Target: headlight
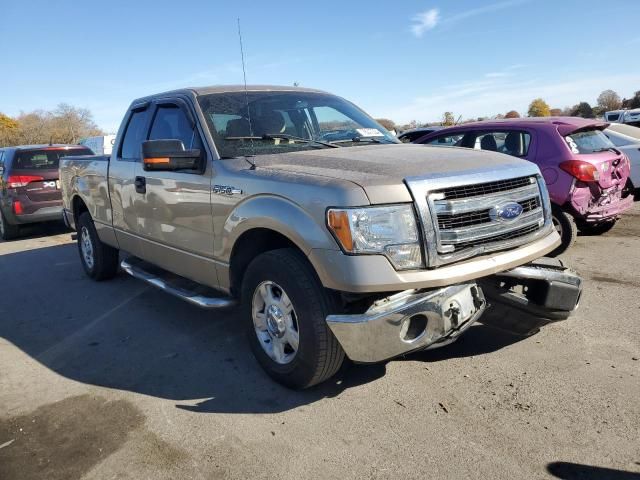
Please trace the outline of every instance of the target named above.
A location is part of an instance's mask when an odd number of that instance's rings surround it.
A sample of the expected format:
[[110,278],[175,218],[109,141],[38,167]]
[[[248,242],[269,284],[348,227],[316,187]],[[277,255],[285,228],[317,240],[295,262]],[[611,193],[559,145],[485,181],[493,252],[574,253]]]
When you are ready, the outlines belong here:
[[398,270],[419,268],[423,266],[423,261],[417,226],[413,206],[405,204],[380,207],[370,207],[339,209],[329,209],[328,214],[328,226],[344,250],[349,253],[356,254],[384,254]]

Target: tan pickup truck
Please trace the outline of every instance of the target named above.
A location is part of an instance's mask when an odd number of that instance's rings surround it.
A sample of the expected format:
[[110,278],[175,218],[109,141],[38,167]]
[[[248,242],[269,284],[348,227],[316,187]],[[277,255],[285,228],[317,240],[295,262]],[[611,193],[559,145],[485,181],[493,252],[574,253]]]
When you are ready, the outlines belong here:
[[378,362],[419,349],[434,348],[452,342],[484,313],[516,326],[532,320],[543,323],[567,318],[577,306],[581,291],[581,278],[555,260],[539,259],[559,245],[559,237],[552,225],[547,189],[536,165],[498,153],[403,144],[351,102],[321,91],[294,87],[230,86],[178,90],[135,100],[127,111],[110,156],[65,157],[60,164],[65,222],[76,230],[81,263],[89,277],[100,281],[114,276],[120,266],[125,272],[203,308],[216,309],[240,305],[254,355],[274,379],[293,388],[306,388],[332,377],[347,357],[356,362]]

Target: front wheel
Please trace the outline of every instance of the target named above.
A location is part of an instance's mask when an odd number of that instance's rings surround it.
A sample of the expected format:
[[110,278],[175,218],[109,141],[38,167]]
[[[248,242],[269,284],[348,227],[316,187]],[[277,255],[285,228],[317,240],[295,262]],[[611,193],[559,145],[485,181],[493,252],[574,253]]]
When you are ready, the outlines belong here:
[[266,372],[278,382],[292,388],[301,389],[310,387],[331,378],[342,365],[345,355],[340,345],[326,324],[326,316],[333,312],[334,301],[320,283],[306,259],[293,249],[282,249],[263,253],[252,261],[245,273],[242,288],[243,315],[247,324],[249,341],[255,357]]
[[559,207],[555,205],[552,205],[552,218],[553,224],[561,239],[561,244],[548,255],[554,257],[563,253],[572,245],[575,243],[577,236],[577,229],[576,224],[572,216],[564,211]]
[[115,276],[117,272],[118,266],[119,251],[112,247],[103,243],[99,238],[92,219],[88,212],[84,212],[79,216],[78,223],[78,231],[77,240],[79,253],[84,270],[89,277],[97,281],[109,279]]

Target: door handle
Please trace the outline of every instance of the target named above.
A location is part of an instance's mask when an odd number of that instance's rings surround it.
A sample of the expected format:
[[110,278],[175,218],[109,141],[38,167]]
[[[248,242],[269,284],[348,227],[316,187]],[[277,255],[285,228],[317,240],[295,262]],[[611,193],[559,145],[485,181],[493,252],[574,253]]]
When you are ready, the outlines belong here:
[[136,176],[134,181],[135,189],[137,193],[142,193],[142,194],[146,193],[146,178],[142,176]]

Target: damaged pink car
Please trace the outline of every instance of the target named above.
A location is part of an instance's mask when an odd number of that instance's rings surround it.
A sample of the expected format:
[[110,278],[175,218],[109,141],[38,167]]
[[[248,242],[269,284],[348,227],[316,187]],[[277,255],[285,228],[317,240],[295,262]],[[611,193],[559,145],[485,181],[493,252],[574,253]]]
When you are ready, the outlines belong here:
[[609,123],[596,120],[573,117],[541,117],[475,122],[441,130],[419,138],[414,143],[442,146],[455,146],[500,152],[528,160],[538,165],[546,181],[553,208],[553,221],[562,239],[562,244],[554,253],[561,254],[574,242],[578,230],[587,234],[600,234],[610,230],[621,214],[632,206],[633,196],[628,184],[630,165],[628,158],[602,133]]

